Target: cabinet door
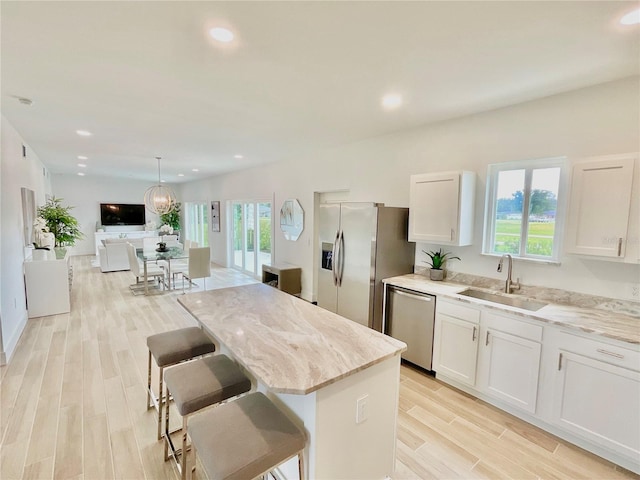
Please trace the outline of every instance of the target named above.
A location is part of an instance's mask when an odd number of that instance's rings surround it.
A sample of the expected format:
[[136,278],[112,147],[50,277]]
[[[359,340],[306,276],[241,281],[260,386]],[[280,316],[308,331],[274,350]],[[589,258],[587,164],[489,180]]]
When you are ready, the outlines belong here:
[[563,428],[588,439],[596,443],[637,459],[640,454],[640,394],[640,372],[624,368],[563,350],[559,350],[558,365],[554,397],[554,422]]
[[457,240],[457,233],[459,205],[459,198],[460,176],[458,172],[447,172],[447,173],[412,175],[410,187],[409,234],[409,241],[442,244],[455,244]]
[[436,317],[434,351],[434,364],[433,369],[438,375],[442,375],[470,386],[475,386],[479,328],[477,324],[439,313]]
[[604,159],[575,164],[573,168],[567,230],[567,252],[571,253],[609,257],[624,257],[626,245],[633,177],[634,156],[628,156],[615,159]]
[[483,364],[481,387],[486,393],[512,405],[535,414],[537,396],[541,349],[541,344],[536,342],[493,329],[487,329],[484,333],[484,342],[482,350]]

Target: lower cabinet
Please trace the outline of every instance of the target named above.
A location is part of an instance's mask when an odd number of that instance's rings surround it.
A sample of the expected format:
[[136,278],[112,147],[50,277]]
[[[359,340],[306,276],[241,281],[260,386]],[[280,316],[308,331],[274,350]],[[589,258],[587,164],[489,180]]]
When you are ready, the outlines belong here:
[[557,351],[557,368],[554,387],[553,422],[560,427],[592,442],[638,460],[640,456],[640,370],[640,356],[639,352],[619,348],[566,334]]
[[434,331],[434,349],[433,370],[437,372],[437,376],[445,376],[466,385],[474,386],[476,379],[477,358],[479,331],[479,311],[475,309],[440,300],[436,301],[436,317]]
[[562,327],[537,321],[491,308],[469,307],[467,302],[436,298],[433,369],[439,379],[480,398],[635,472],[640,474],[640,346],[585,333],[569,331]]
[[479,363],[478,383],[477,387],[481,391],[506,403],[530,413],[536,412],[541,352],[542,327],[517,320],[512,317],[507,317],[482,311],[482,332]]

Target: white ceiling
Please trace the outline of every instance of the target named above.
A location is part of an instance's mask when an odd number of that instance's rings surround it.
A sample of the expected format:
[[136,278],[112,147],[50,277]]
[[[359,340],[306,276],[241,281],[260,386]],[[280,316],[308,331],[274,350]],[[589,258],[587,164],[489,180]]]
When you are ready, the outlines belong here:
[[[88,155],[86,174],[157,180],[156,156],[162,156],[163,178],[170,182],[188,181],[232,170],[290,158],[305,162],[305,153],[450,118],[496,108],[640,73],[640,29],[618,25],[617,20],[639,2],[579,1],[270,2],[15,2],[1,1],[1,110],[52,173],[77,173],[77,155]],[[205,33],[214,25],[227,26],[237,34],[231,46],[218,46]],[[405,106],[390,113],[380,108],[380,97],[391,90],[404,95]],[[85,138],[75,134],[76,129],[87,129],[95,135]],[[32,98],[33,106],[21,105],[15,97]]]

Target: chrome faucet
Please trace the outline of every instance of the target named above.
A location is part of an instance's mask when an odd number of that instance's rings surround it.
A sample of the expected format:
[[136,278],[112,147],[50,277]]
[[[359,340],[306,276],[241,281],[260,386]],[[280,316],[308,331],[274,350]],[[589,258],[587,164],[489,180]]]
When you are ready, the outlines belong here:
[[512,282],[512,257],[508,254],[503,254],[498,264],[497,271],[502,273],[503,263],[505,256],[508,260],[508,265],[507,276],[505,284],[504,292],[510,294],[514,290],[520,290],[519,278],[516,279],[516,282]]

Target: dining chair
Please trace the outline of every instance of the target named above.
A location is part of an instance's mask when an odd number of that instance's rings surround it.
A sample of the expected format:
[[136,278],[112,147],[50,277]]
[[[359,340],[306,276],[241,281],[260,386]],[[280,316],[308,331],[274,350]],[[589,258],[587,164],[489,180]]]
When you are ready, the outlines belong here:
[[157,236],[153,237],[143,237],[143,249],[146,250],[155,250],[157,247],[157,243],[161,242],[162,241],[160,236]]
[[210,255],[211,255],[210,247],[199,247],[195,248],[193,247],[189,249],[188,268],[186,271],[181,272],[183,277],[183,294],[184,292],[184,281],[185,277],[189,279],[190,285],[190,289],[192,280],[200,278],[204,279],[204,290],[206,290],[206,278],[211,275]]
[[[127,243],[127,252],[129,260],[130,269],[136,279],[136,284],[130,287],[136,286],[140,283],[139,278],[144,275],[144,267],[141,263],[136,254],[136,249],[134,245],[130,243]],[[147,278],[142,281],[148,281],[148,278],[152,277],[156,278],[160,277],[161,284],[164,285],[163,279],[164,277],[164,270],[152,262],[147,262]]]

